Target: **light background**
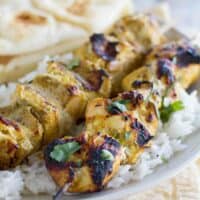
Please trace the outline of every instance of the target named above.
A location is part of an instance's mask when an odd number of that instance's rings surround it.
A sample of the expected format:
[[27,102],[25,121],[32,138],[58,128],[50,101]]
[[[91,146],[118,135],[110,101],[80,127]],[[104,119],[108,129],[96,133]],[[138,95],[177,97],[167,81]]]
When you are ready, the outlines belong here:
[[200,31],[200,0],[134,0],[136,10],[140,11],[144,9],[148,9],[149,7],[153,7],[154,5],[158,3],[165,2],[169,3],[170,7],[170,9],[173,21],[172,23],[180,30],[183,32],[187,33],[189,35],[193,35]]

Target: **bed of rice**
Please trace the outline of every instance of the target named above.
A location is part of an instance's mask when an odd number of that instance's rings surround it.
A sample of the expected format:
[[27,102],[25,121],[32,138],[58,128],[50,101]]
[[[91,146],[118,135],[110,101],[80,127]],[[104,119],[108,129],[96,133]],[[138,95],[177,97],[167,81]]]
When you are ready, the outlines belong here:
[[[198,100],[197,92],[192,92],[190,95],[183,90],[179,90],[179,95],[185,106],[184,110],[179,111],[173,114],[168,123],[164,125],[160,124],[160,130],[157,135],[152,141],[152,144],[150,148],[145,150],[138,161],[135,165],[125,165],[121,167],[116,177],[108,184],[108,188],[116,188],[133,181],[141,180],[145,176],[153,172],[157,166],[168,161],[173,155],[175,153],[182,150],[187,147],[184,143],[184,139],[200,127],[199,120],[200,122],[200,104]],[[43,160],[42,160],[39,152],[29,158],[26,164],[24,164],[11,171],[0,171],[0,186],[1,190],[0,195],[0,199],[11,200],[16,200],[21,199],[21,195],[29,193],[36,195],[41,193],[52,194],[56,191],[56,187],[45,168]],[[36,75],[45,72],[48,61],[52,59],[64,62],[68,62],[72,57],[71,53],[63,56],[51,58],[47,56],[39,65],[38,69],[19,80],[20,82],[29,81]],[[0,86],[0,106],[4,106],[10,102],[11,97],[16,85],[15,83],[8,83],[10,84]]]

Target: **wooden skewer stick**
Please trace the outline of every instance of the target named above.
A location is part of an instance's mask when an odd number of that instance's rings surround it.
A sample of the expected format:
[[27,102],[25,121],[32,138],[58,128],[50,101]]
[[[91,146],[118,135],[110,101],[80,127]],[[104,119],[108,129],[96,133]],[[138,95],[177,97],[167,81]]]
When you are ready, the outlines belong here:
[[55,195],[54,194],[52,199],[55,200],[60,200],[64,194],[64,193],[66,190],[69,184],[67,183],[57,191]]

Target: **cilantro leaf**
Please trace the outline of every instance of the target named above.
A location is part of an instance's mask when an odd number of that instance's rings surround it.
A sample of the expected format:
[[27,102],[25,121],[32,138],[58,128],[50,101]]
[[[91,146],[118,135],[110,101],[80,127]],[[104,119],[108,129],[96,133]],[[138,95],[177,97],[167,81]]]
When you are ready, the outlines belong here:
[[185,108],[184,107],[184,106],[182,101],[177,101],[167,106],[162,105],[162,107],[160,109],[160,117],[163,123],[165,123],[169,121],[169,119],[174,112],[179,111]]
[[131,136],[131,132],[125,132],[125,140],[129,140],[130,136]]
[[105,149],[102,150],[100,155],[102,160],[108,160],[113,161],[114,159],[114,158],[113,154],[109,151]]
[[78,142],[72,141],[74,142],[70,142],[63,144],[56,145],[53,150],[50,154],[50,157],[55,160],[59,162],[63,162],[68,160],[70,156],[81,148],[81,147]]
[[163,163],[168,163],[168,160],[163,156],[161,156],[161,159]]
[[117,114],[127,111],[127,109],[125,105],[124,106],[124,102],[116,101],[113,102],[109,105],[108,105],[107,109],[109,113],[113,114]]
[[126,104],[131,102],[131,100],[129,99],[123,99],[116,102],[119,102],[121,104]]
[[80,65],[80,59],[78,58],[74,58],[74,60],[73,58],[67,66],[68,69],[72,70]]

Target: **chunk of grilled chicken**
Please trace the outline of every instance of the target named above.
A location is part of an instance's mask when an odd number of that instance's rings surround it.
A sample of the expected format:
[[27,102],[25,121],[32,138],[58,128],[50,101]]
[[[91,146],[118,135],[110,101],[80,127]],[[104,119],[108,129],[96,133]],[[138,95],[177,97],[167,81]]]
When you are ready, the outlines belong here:
[[32,149],[35,151],[38,150],[41,145],[43,137],[43,128],[40,122],[34,114],[32,107],[28,106],[20,106],[20,105],[16,103],[14,105],[6,107],[0,109],[1,117],[3,116],[4,120],[12,121],[17,123],[30,130],[30,134],[28,134],[26,133],[27,138],[29,139],[32,145]]
[[[157,72],[159,76],[169,76],[167,77],[170,81],[171,78],[169,73],[169,75],[165,75],[163,71],[164,71],[164,66],[160,66],[163,62],[160,61],[165,60],[167,60],[164,62],[169,65],[168,67],[173,71],[174,71],[174,79],[179,82],[182,86],[183,88],[187,88],[192,84],[199,79],[200,75],[200,54],[197,49],[193,47],[193,45],[188,42],[184,41],[186,42],[169,43],[164,45],[159,45],[153,49],[147,57],[146,60],[146,65],[150,64],[153,65],[157,64],[161,69]],[[169,64],[167,63],[166,62],[169,62]]]
[[20,163],[24,157],[28,156],[30,151],[34,148],[33,145],[34,145],[30,138],[34,136],[32,131],[29,130],[29,129],[13,120],[8,119],[3,117],[0,117],[0,145],[1,149],[0,154],[0,163],[1,169],[5,169],[9,166],[12,166]]
[[1,149],[0,156],[0,169],[6,169],[17,165],[27,156],[33,151],[37,151],[40,147],[42,143],[43,137],[43,130],[42,126],[38,120],[34,115],[30,106],[24,106],[22,107],[17,104],[10,106],[1,109],[0,122],[0,145]]
[[[89,100],[101,95],[101,92],[91,91],[90,87],[91,87],[90,83],[78,74],[74,72],[65,69],[67,68],[63,64],[57,63],[51,63],[48,67],[48,73],[51,77],[51,81],[47,80],[43,80],[46,79],[45,75],[39,76],[32,82],[35,84],[40,85],[40,87],[42,87],[47,90],[48,89],[51,94],[57,99],[61,102],[62,106],[65,108],[65,112],[69,113],[72,117],[74,121],[84,116],[84,113],[86,105]],[[105,97],[109,96],[110,94],[110,86],[105,83],[106,84],[101,87],[103,88]]]
[[134,71],[125,77],[122,82],[122,86],[125,91],[135,89],[139,91],[148,98],[150,97],[152,100],[157,102],[158,108],[161,104],[162,98],[167,95],[172,100],[178,99],[176,89],[180,84],[183,88],[187,88],[193,83],[200,77],[200,55],[197,50],[187,43],[169,43],[171,44],[166,44],[155,47],[147,56],[144,66]]
[[117,98],[111,99],[97,98],[89,102],[86,111],[86,129],[88,134],[93,134],[98,132],[99,134],[104,135],[106,134],[114,138],[120,142],[124,151],[124,157],[121,163],[127,164],[134,163],[138,157],[149,144],[150,139],[155,135],[158,127],[158,119],[155,105],[150,102],[145,102],[142,94],[141,94],[136,91],[132,91],[128,92],[121,93]]
[[[130,72],[135,68],[138,68],[141,64],[142,58],[144,57],[144,53],[148,50],[153,46],[159,44],[164,41],[163,36],[159,33],[159,29],[153,21],[149,17],[145,16],[129,16],[122,19],[114,25],[108,34],[95,34],[90,37],[90,42],[78,49],[74,52],[74,56],[80,60],[80,65],[74,69],[77,72],[86,79],[92,84],[94,90],[99,90],[102,82],[106,81],[110,82],[112,94],[116,95],[117,93],[121,91],[121,85],[119,84],[124,76]],[[99,74],[97,72],[100,70]]]
[[[118,171],[120,164],[121,148],[119,142],[113,138],[109,136],[99,136],[97,135],[89,138],[85,138],[87,134],[84,133],[80,136],[75,138],[65,137],[61,139],[57,139],[52,142],[45,150],[45,156],[46,166],[54,180],[61,188],[65,188],[66,184],[68,187],[64,190],[67,192],[93,192],[98,191],[104,188],[104,187],[116,173]],[[56,150],[62,152],[62,148],[68,151],[68,155],[67,159],[57,161],[51,157],[55,155],[51,153]],[[72,149],[76,149],[73,152]]]
[[[22,140],[15,141],[14,133],[16,131],[7,126],[8,131],[10,134],[10,138],[6,137],[1,137],[2,145],[1,151],[9,152],[7,149],[11,140],[17,147],[17,152],[25,152],[19,155],[17,159],[13,161],[13,155],[6,153],[7,165],[0,161],[0,169],[3,169],[16,166],[19,163],[28,155],[33,152],[44,144],[46,144],[56,138],[70,133],[71,128],[78,118],[82,117],[88,101],[98,96],[109,97],[113,89],[114,93],[120,89],[120,81],[124,75],[131,71],[143,54],[146,51],[153,45],[160,43],[162,37],[158,32],[158,30],[147,17],[128,17],[123,19],[111,29],[109,34],[95,34],[91,37],[90,42],[85,45],[74,52],[74,56],[80,59],[80,65],[71,71],[66,69],[70,66],[65,66],[60,63],[54,62],[50,63],[46,73],[35,78],[29,83],[18,84],[14,97],[14,103],[6,108],[0,108],[0,114],[5,120],[10,120],[22,127],[19,131],[23,138],[27,138],[28,133],[27,143],[33,144],[30,148],[27,144],[27,149],[20,144]],[[31,118],[23,121],[23,114],[16,111],[23,110],[25,116]],[[141,33],[139,36],[134,26],[141,27]],[[33,127],[27,123],[33,119],[35,125]],[[40,133],[37,137],[34,135],[35,131]],[[5,114],[6,109],[10,111]],[[0,156],[0,160],[5,159]],[[3,126],[6,130],[6,125]],[[36,140],[34,144],[31,143]]]

